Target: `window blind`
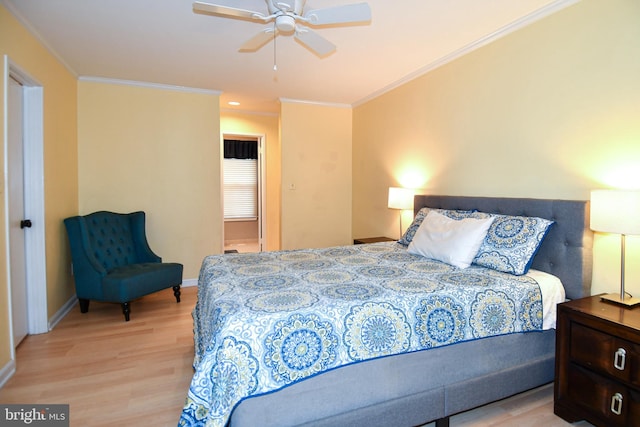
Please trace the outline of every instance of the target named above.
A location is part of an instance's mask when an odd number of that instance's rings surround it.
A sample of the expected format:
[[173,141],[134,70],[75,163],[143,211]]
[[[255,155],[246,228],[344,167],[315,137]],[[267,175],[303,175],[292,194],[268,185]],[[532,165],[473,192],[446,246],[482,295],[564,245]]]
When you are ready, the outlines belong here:
[[226,158],[223,160],[224,176],[224,219],[244,219],[257,218],[258,214],[257,209],[257,159],[242,159]]

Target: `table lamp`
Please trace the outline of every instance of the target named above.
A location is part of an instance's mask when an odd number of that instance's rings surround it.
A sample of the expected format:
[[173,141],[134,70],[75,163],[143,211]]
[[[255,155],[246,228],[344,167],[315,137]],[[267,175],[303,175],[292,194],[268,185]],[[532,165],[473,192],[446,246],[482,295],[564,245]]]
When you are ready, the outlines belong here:
[[625,292],[625,240],[627,235],[640,235],[640,191],[612,190],[593,190],[591,194],[591,203],[590,228],[595,231],[621,234],[621,270],[620,293],[603,295],[601,299],[630,307],[640,304],[640,298],[635,298]]
[[392,209],[396,209],[400,210],[399,216],[400,218],[400,239],[402,236],[402,210],[409,210],[413,209],[413,199],[414,197],[413,190],[404,188],[394,187],[390,187],[388,194],[388,208]]

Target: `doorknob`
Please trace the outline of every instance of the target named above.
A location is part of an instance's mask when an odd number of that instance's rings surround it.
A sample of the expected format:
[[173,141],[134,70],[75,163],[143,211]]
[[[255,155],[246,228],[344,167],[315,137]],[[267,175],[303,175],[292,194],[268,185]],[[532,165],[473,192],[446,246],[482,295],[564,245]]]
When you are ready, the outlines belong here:
[[22,229],[26,228],[30,228],[32,227],[32,223],[31,220],[27,219],[25,220],[21,220],[20,223],[20,228]]

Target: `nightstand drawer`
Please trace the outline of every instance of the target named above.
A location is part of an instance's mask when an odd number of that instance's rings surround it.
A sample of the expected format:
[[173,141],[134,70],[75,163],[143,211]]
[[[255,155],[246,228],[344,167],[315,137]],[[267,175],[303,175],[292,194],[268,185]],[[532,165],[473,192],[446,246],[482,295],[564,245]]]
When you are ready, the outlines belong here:
[[568,379],[571,385],[568,391],[568,397],[585,411],[591,413],[590,419],[594,421],[599,420],[606,426],[623,426],[640,427],[640,394],[614,381],[571,363],[568,370]]
[[571,327],[570,359],[586,367],[615,377],[635,385],[640,385],[640,346],[599,331],[576,322],[572,322]]

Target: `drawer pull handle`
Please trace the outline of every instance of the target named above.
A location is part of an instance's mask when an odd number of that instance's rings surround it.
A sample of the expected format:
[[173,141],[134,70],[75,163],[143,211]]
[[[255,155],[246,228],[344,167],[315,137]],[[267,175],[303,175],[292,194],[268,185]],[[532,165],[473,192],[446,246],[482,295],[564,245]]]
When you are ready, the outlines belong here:
[[614,414],[619,415],[621,414],[622,410],[623,397],[620,393],[616,393],[612,398],[611,403],[611,410]]
[[626,352],[623,348],[619,348],[615,353],[614,360],[614,367],[619,370],[623,371],[625,369],[626,359]]

